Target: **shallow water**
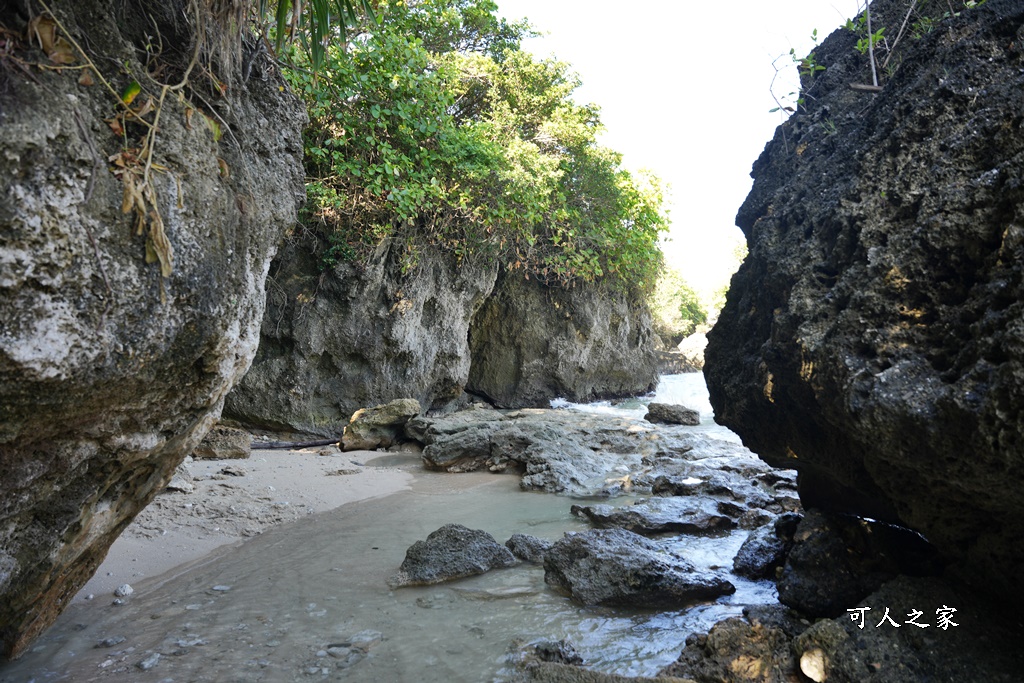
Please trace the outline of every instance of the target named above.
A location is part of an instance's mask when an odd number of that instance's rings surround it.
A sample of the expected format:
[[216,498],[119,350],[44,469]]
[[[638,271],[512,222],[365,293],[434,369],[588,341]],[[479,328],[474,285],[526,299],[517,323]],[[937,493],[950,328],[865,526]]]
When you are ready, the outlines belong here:
[[[510,673],[506,656],[514,644],[568,638],[591,668],[628,675],[650,675],[676,658],[687,635],[741,611],[744,605],[773,601],[774,585],[731,576],[737,594],[683,611],[659,612],[580,607],[545,586],[542,568],[527,564],[437,586],[389,590],[384,582],[398,569],[407,547],[449,521],[488,531],[501,542],[517,531],[556,541],[566,531],[589,528],[570,514],[571,498],[518,490],[518,477],[477,473],[454,475],[421,471],[416,457],[384,456],[366,463],[371,466],[396,466],[419,470],[413,490],[347,506],[286,525],[185,568],[140,584],[127,605],[75,604],[21,661],[0,669],[0,681],[285,681],[302,680],[479,682],[505,679]],[[717,538],[677,537],[668,544],[700,567],[729,567],[746,531]],[[366,657],[347,666],[324,651],[367,629],[383,635]],[[126,640],[109,648],[93,647],[101,640],[123,636]],[[147,672],[137,666],[155,653],[162,655]]]

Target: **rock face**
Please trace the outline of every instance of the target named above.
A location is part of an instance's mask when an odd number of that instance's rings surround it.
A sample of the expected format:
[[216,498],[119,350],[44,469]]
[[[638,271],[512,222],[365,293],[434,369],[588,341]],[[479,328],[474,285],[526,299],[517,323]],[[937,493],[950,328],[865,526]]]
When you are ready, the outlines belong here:
[[229,397],[225,413],[244,423],[325,435],[338,435],[356,410],[402,398],[414,398],[428,411],[460,397],[470,372],[470,355],[467,341],[470,321],[492,289],[496,267],[462,263],[425,247],[415,268],[404,269],[402,249],[384,246],[362,266],[345,262],[328,268],[320,262],[312,236],[287,243],[273,264],[259,350],[251,370]]
[[551,398],[560,397],[576,402],[641,394],[653,390],[657,383],[657,359],[654,348],[650,314],[645,303],[626,295],[583,286],[571,289],[552,288],[516,275],[503,275],[497,282],[494,293],[477,314],[470,330],[470,345],[473,358],[467,390],[487,397],[500,407],[547,407]]
[[[294,220],[303,192],[301,130],[305,115],[268,60],[260,56],[248,81],[215,61],[210,66],[229,87],[227,96],[208,95],[227,133],[219,140],[173,93],[162,100],[150,180],[174,262],[168,277],[146,259],[164,244],[158,229],[145,225],[149,238],[137,234],[135,209],[122,214],[125,184],[109,171],[109,157],[123,152],[123,141],[104,120],[118,112],[118,101],[103,87],[78,85],[81,70],[24,72],[5,67],[0,107],[0,178],[0,415],[0,638],[4,655],[17,656],[57,615],[100,563],[111,543],[145,504],[169,481],[177,466],[218,418],[226,393],[247,369],[256,349],[266,274],[279,238]],[[135,3],[54,0],[50,5],[118,91],[129,84],[128,67],[143,85],[137,104],[159,99],[160,88],[138,61],[157,25],[165,45],[179,46],[182,63],[169,51],[157,60],[170,81],[180,78],[194,40],[185,2],[147,3],[144,11]],[[24,31],[28,17],[18,15],[9,4],[3,21],[10,30]],[[140,182],[144,168],[122,154],[123,170]],[[25,41],[20,56],[32,63],[47,60]],[[128,145],[137,144],[139,132],[128,123]]]
[[[919,40],[906,35],[898,47],[898,67],[877,95],[851,89],[849,84],[871,82],[866,59],[855,50],[856,35],[842,28],[816,50],[817,62],[827,68],[805,83],[806,105],[781,127],[753,168],[755,183],[736,220],[748,238],[749,256],[734,278],[722,316],[709,336],[705,371],[717,419],[738,433],[749,448],[774,465],[799,469],[803,504],[898,523],[919,531],[952,560],[959,575],[1016,603],[1024,603],[1024,544],[1024,511],[1019,503],[1024,484],[1024,260],[1024,1],[994,0],[941,22]],[[872,4],[874,26],[899,27],[907,3],[880,0]]]

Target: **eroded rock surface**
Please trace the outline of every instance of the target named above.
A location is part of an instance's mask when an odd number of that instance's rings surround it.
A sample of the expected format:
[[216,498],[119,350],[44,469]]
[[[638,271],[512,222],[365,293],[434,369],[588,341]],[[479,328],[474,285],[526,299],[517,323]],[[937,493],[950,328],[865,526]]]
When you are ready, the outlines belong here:
[[[894,522],[918,530],[951,559],[961,578],[1015,603],[1024,603],[1024,517],[1019,496],[1024,487],[1024,140],[1024,1],[993,0],[944,20],[937,2],[920,9],[936,18],[934,29],[918,38],[904,36],[878,94],[851,89],[850,84],[870,83],[869,60],[855,49],[856,34],[838,29],[814,53],[823,70],[805,82],[805,103],[777,132],[753,168],[754,185],[736,220],[747,236],[749,255],[733,279],[727,303],[708,340],[705,371],[717,420],[736,431],[751,449],[773,465],[799,469],[803,504]],[[879,0],[872,5],[874,25],[896,29],[906,15],[906,2]]]
[[476,315],[470,330],[470,342],[473,359],[467,390],[486,397],[500,407],[546,407],[552,398],[562,397],[575,402],[643,394],[657,386],[657,360],[654,348],[650,312],[641,297],[606,291],[597,287],[582,286],[569,289],[546,286],[535,280],[524,280],[520,274],[512,273],[499,277],[494,293]]
[[387,582],[391,588],[406,586],[434,584],[484,573],[493,569],[515,565],[518,561],[506,547],[501,545],[489,534],[480,530],[472,530],[458,524],[447,524],[429,535],[425,541],[418,541],[409,548],[398,573]]
[[661,545],[632,532],[615,528],[568,533],[544,555],[545,583],[564,591],[583,605],[620,605],[636,607],[657,607],[665,609],[684,606],[735,592],[733,584],[710,571],[699,571],[691,562],[667,552]]
[[[248,368],[257,346],[267,270],[281,235],[294,222],[303,191],[301,128],[306,117],[268,58],[259,56],[250,80],[214,59],[209,65],[229,88],[187,105],[174,94],[162,100],[158,130],[152,141],[151,188],[141,235],[137,233],[137,208],[122,214],[125,184],[109,170],[114,165],[140,182],[145,169],[129,157],[141,133],[129,123],[126,139],[114,133],[107,121],[119,111],[117,98],[100,85],[78,85],[82,70],[26,70],[4,67],[0,109],[0,178],[0,440],[0,638],[4,655],[16,656],[52,621],[101,562],[110,544],[158,491],[219,417],[226,393]],[[160,86],[145,76],[148,66],[139,63],[157,30],[168,50],[152,58],[169,82],[179,79],[194,45],[188,2],[146,3],[54,0],[48,4],[119,93],[135,76],[143,87],[136,104],[159,100]],[[3,20],[6,29],[23,32],[29,19],[8,3]],[[17,58],[46,64],[46,56],[23,41]],[[168,276],[162,277],[160,264],[147,264],[147,254],[167,258]],[[218,141],[196,108],[226,131]],[[208,82],[195,71],[193,85],[200,93]],[[158,210],[166,243],[151,221]]]
[[226,413],[243,423],[331,436],[339,435],[355,411],[403,398],[415,398],[425,411],[442,406],[460,397],[469,374],[471,358],[467,339],[470,321],[492,289],[496,275],[495,266],[468,262],[457,265],[454,257],[425,246],[415,267],[410,268],[403,248],[386,243],[364,263],[341,262],[329,267],[322,260],[323,244],[309,235],[286,242],[271,268],[266,315],[262,324],[260,347],[249,373],[228,398]]
[[379,448],[388,448],[404,440],[405,426],[410,420],[421,412],[421,405],[414,399],[397,399],[387,404],[357,411],[353,415],[350,423],[345,427],[341,442],[343,450],[375,450]]

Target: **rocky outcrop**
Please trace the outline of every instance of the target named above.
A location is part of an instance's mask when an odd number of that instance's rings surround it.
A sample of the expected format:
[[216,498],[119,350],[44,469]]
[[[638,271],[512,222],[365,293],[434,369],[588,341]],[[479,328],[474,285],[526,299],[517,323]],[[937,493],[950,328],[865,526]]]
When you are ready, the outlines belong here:
[[191,454],[194,459],[246,459],[250,457],[252,445],[252,436],[244,430],[221,425],[217,425],[210,430]]
[[[1024,447],[1024,151],[1024,1],[992,0],[942,21],[920,38],[904,35],[878,94],[849,87],[871,81],[867,58],[855,50],[856,34],[841,28],[814,53],[823,70],[805,83],[805,105],[778,130],[753,169],[754,185],[736,220],[747,236],[750,254],[734,278],[726,306],[708,341],[705,371],[717,420],[740,434],[745,444],[771,464],[799,469],[803,504],[893,522],[920,531],[950,560],[957,575],[1014,603],[1024,603],[1024,565],[1021,452]],[[893,36],[906,14],[906,2],[877,1],[872,6],[874,24]],[[942,7],[920,9],[942,19]]]
[[701,572],[689,561],[669,554],[661,545],[640,535],[621,529],[602,529],[567,534],[553,545],[544,556],[545,582],[565,592],[583,605],[598,605],[671,608],[686,606],[702,600],[710,600],[735,592],[733,584],[709,571]]
[[[921,681],[996,681],[1007,683],[1018,680],[1024,661],[1019,645],[1020,633],[1007,627],[1004,611],[939,580],[899,578],[888,583],[837,618],[811,622],[780,606],[746,607],[743,618],[731,618],[715,625],[707,634],[690,635],[678,660],[660,673],[706,683],[761,681],[768,683],[788,683],[797,679],[833,683],[917,683]],[[972,637],[962,636],[971,628]]]
[[535,280],[526,280],[516,274],[504,274],[497,282],[494,293],[476,315],[470,329],[470,344],[473,361],[467,387],[469,391],[486,397],[499,407],[547,407],[552,398],[561,397],[576,402],[641,394],[653,390],[657,383],[657,359],[654,350],[650,313],[642,298],[606,290],[599,286],[580,286],[569,289],[546,286]]
[[388,241],[363,263],[342,262],[328,268],[316,254],[320,247],[312,235],[286,243],[272,266],[259,350],[249,373],[228,398],[226,414],[243,423],[315,434],[339,435],[355,411],[402,398],[416,398],[425,410],[440,407],[460,397],[470,372],[469,323],[493,287],[496,267],[468,262],[457,264],[454,257],[425,246],[410,269],[404,249]]
[[426,541],[418,541],[408,548],[405,558],[397,574],[387,581],[390,588],[429,585],[485,573],[491,569],[514,566],[518,561],[509,549],[499,544],[489,533],[479,530],[472,530],[458,524],[447,524],[428,535]]
[[[172,83],[181,78],[195,42],[186,2],[150,3],[52,0],[50,7],[118,92],[136,78],[143,88],[134,106],[142,110],[148,101],[159,109],[159,123],[148,144],[152,154],[148,190],[140,188],[146,173],[139,145],[147,128],[128,119],[123,136],[110,129],[121,102],[92,76],[95,86],[79,81],[88,70],[23,70],[4,63],[0,99],[0,178],[0,415],[0,638],[4,655],[17,656],[58,614],[104,558],[108,546],[167,481],[219,416],[225,395],[247,369],[257,346],[267,269],[281,235],[294,220],[303,193],[300,132],[305,116],[266,57],[256,58],[249,80],[203,52],[200,57],[230,88],[188,106],[174,91],[160,99],[161,86],[145,75],[153,68]],[[6,44],[28,63],[47,62],[46,55],[8,32]],[[12,31],[25,31],[27,20],[8,2],[3,24]],[[169,49],[140,64],[155,29]],[[82,56],[65,41],[56,45],[82,65]],[[193,86],[199,93],[209,82],[195,70]],[[217,139],[203,118],[219,123],[224,136]],[[141,195],[121,212],[131,186]],[[139,115],[155,126],[156,111]],[[162,265],[147,263],[147,256],[165,259]],[[137,218],[141,201],[147,218]],[[44,21],[37,30],[55,29]]]
[[397,399],[386,404],[359,410],[353,415],[350,423],[345,427],[341,442],[344,451],[360,450],[373,450],[390,447],[404,441],[405,427],[409,420],[421,412],[421,405],[414,399]]

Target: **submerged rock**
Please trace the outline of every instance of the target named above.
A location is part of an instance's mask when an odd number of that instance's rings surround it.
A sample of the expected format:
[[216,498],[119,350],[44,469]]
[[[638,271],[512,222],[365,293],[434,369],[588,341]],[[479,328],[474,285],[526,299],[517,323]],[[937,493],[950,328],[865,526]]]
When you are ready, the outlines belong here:
[[[81,87],[78,69],[37,73],[3,67],[0,178],[0,469],[0,651],[16,657],[55,619],[100,564],[113,540],[170,479],[177,465],[195,448],[220,415],[225,395],[246,371],[256,351],[268,265],[304,196],[301,133],[306,115],[267,56],[256,54],[254,67],[267,76],[243,81],[241,72],[204,51],[203,61],[228,87],[187,102],[188,96],[162,99],[148,183],[142,183],[143,166],[126,148],[142,146],[137,129],[118,136],[107,123],[117,103],[102,86]],[[145,47],[159,34],[168,48],[159,56],[169,75],[183,72],[196,40],[235,49],[242,39],[237,28],[201,21],[208,32],[197,40],[191,7],[207,5],[179,0],[144,5],[91,0],[52,0],[49,8],[87,48],[96,65],[120,88],[126,73],[147,74]],[[27,33],[27,5],[7,3],[2,22],[14,35]],[[187,123],[197,107],[231,133],[217,140],[199,116]],[[121,210],[131,184],[145,206]],[[189,91],[201,95],[211,81],[194,72]]]
[[736,592],[733,584],[710,572],[700,572],[690,562],[669,553],[660,545],[637,534],[620,529],[606,529],[565,534],[546,554],[544,561],[546,583],[563,591],[584,605],[608,605],[672,609]]
[[418,541],[409,548],[397,574],[387,581],[390,588],[417,585],[428,585],[484,573],[496,568],[512,566],[518,562],[509,550],[500,544],[489,534],[483,531],[470,529],[458,524],[448,524],[429,534],[425,541]]
[[[705,371],[717,420],[737,432],[751,449],[773,465],[799,469],[804,506],[855,514],[916,529],[949,558],[961,579],[1024,606],[1024,530],[1022,446],[1024,442],[1024,140],[1019,132],[1024,96],[1020,73],[1024,1],[999,0],[943,17],[941,9],[928,10],[935,26],[922,38],[899,41],[882,91],[868,95],[849,86],[871,82],[868,58],[855,49],[858,35],[840,28],[815,49],[816,62],[826,69],[805,80],[804,104],[777,132],[753,167],[754,185],[736,219],[747,236],[749,254],[733,279],[726,304],[709,335]],[[871,4],[875,26],[898,27],[905,20],[908,2],[879,0]]]

